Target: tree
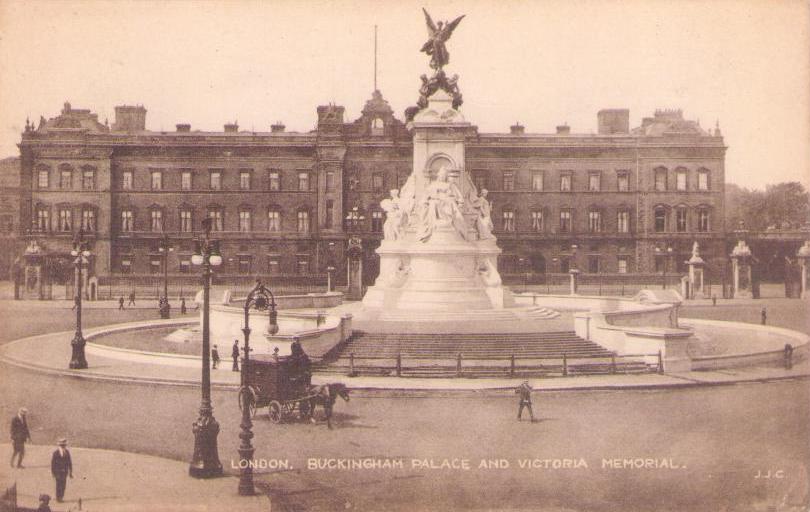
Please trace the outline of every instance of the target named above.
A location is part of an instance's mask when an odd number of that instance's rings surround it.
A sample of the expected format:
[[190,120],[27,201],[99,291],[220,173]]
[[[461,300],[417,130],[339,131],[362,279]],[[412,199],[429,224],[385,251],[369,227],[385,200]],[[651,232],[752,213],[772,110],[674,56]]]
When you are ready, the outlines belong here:
[[810,221],[810,195],[799,182],[784,182],[767,186],[765,191],[760,190],[743,188],[731,183],[726,184],[725,191],[725,211],[726,229],[730,231],[736,230],[742,221],[746,229],[758,231],[769,229],[797,229]]

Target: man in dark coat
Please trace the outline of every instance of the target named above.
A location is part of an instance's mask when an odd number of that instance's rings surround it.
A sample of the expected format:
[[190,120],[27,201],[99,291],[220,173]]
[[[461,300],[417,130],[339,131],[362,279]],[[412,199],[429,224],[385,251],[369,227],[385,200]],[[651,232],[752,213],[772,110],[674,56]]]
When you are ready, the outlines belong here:
[[61,438],[58,442],[58,448],[53,452],[51,464],[51,471],[56,483],[56,498],[58,502],[62,502],[65,493],[67,477],[73,478],[72,471],[72,462],[70,454],[66,447],[68,442],[65,438]]
[[11,422],[10,436],[12,441],[13,448],[13,452],[10,463],[13,468],[15,456],[17,456],[17,467],[22,468],[22,462],[25,452],[25,442],[31,440],[30,434],[26,419],[27,409],[20,408],[17,415],[15,415]]
[[525,406],[530,414],[531,421],[534,422],[535,421],[532,408],[531,396],[532,388],[528,381],[524,381],[515,391],[515,393],[520,395],[520,400],[518,413],[517,417],[520,422],[521,418],[522,412]]
[[135,306],[135,293],[133,290],[129,295],[129,301],[128,305]]
[[220,358],[218,350],[216,343],[212,348],[211,353],[212,369],[217,369],[217,367],[220,361]]
[[240,354],[240,348],[239,350],[238,340],[234,340],[234,343],[232,349],[232,354],[233,364],[232,371],[237,372],[239,371],[239,367],[238,362]]
[[180,306],[180,310],[181,314],[185,315],[187,312],[187,308],[185,298],[181,298]]
[[124,310],[124,297],[122,296],[120,296],[118,300],[119,310]]

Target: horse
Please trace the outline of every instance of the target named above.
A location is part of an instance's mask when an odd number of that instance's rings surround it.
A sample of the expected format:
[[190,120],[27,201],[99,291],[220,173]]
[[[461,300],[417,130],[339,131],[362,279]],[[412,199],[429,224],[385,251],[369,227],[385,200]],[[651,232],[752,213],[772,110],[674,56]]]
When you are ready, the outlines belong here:
[[318,386],[310,386],[310,393],[314,395],[310,400],[310,407],[311,421],[315,424],[315,412],[316,406],[320,405],[323,407],[327,423],[329,429],[332,429],[331,419],[333,406],[338,396],[347,402],[350,400],[348,387],[342,383],[331,383]]

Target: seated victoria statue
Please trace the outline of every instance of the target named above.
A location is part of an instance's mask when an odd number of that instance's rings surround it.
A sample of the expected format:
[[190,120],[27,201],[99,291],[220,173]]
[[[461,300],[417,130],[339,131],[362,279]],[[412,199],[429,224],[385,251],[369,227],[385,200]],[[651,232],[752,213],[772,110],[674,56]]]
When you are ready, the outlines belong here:
[[449,180],[447,167],[441,166],[438,171],[435,179],[428,184],[424,201],[420,208],[418,220],[419,224],[418,237],[422,242],[427,242],[437,227],[452,225],[466,240],[467,232],[466,223],[462,213],[463,197],[457,185]]

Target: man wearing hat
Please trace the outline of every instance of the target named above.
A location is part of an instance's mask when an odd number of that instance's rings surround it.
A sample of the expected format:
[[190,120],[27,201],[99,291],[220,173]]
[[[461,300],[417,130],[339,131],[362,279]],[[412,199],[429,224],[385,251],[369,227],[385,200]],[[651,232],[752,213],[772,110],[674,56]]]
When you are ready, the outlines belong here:
[[211,353],[212,369],[217,369],[217,367],[220,361],[220,358],[217,346],[218,345],[214,344]]
[[53,452],[51,464],[51,470],[56,482],[56,498],[58,502],[62,502],[66,486],[67,477],[73,478],[72,471],[72,463],[70,454],[66,447],[68,442],[64,437],[58,440],[58,448]]
[[520,395],[519,408],[517,418],[520,422],[523,409],[526,407],[530,414],[531,422],[535,421],[532,408],[531,396],[532,388],[528,381],[524,380],[522,384],[515,390],[515,393]]
[[51,508],[49,506],[50,496],[47,494],[41,494],[39,497],[39,505],[35,512],[51,512]]
[[15,415],[11,422],[10,435],[13,446],[13,452],[10,463],[13,468],[15,456],[17,456],[17,467],[22,468],[22,462],[25,452],[25,441],[31,441],[30,434],[26,418],[27,408],[20,408],[17,415]]

